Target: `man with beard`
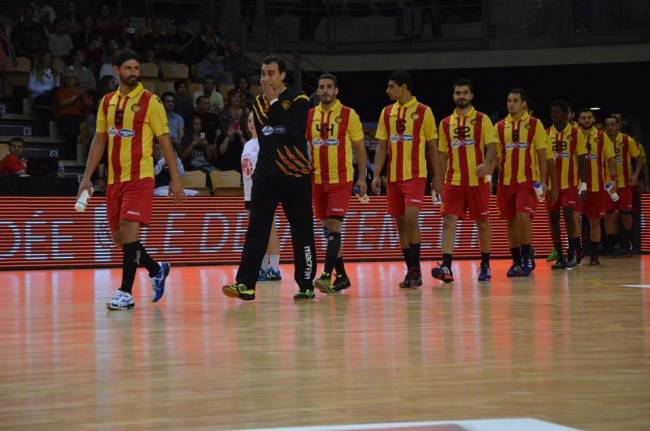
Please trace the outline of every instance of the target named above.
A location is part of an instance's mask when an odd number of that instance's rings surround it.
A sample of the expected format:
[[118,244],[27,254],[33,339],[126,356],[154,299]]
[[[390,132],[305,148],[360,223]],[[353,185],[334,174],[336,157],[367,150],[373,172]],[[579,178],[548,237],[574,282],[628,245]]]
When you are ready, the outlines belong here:
[[419,222],[420,208],[424,198],[427,175],[427,160],[432,169],[436,167],[438,137],[434,117],[430,107],[419,102],[413,94],[413,79],[407,71],[401,70],[392,73],[389,77],[386,93],[394,103],[383,108],[379,118],[376,136],[378,142],[375,157],[375,175],[371,185],[374,192],[379,195],[381,191],[381,174],[388,156],[387,179],[387,211],[395,220],[398,229],[400,244],[407,268],[406,275],[399,288],[415,288],[422,285],[422,279],[420,261],[420,248],[421,238]]
[[156,136],[170,173],[170,191],[176,202],[182,201],[183,191],[176,166],[176,159],[169,136],[166,114],[161,99],[146,90],[138,81],[140,74],[140,61],[138,55],[130,50],[124,50],[113,60],[113,73],[120,77],[119,89],[104,96],[99,104],[95,136],[92,142],[83,178],[79,187],[79,194],[85,191],[92,195],[91,176],[102,158],[108,142],[108,172],[106,198],[108,220],[115,244],[123,250],[122,275],[122,284],[107,305],[110,310],[129,310],[135,305],[132,295],[132,289],[138,265],[142,265],[148,270],[152,285],[152,302],[158,302],[164,293],[165,281],[170,271],[170,265],[164,262],[158,263],[151,258],[139,240],[140,226],[149,224],[152,211],[154,183],[153,140]]
[[[555,203],[547,202],[551,232],[557,259],[551,268],[555,270],[575,267],[580,262],[582,255],[580,214],[582,207],[579,195],[588,191],[585,176],[585,156],[587,152],[584,136],[577,128],[569,123],[569,108],[566,102],[560,101],[552,101],[550,109],[550,115],[553,123],[547,131],[549,140],[548,144],[552,149],[554,158],[556,181],[559,187],[559,199]],[[567,256],[564,255],[561,234],[560,215],[561,211],[563,215],[567,232],[568,244]]]
[[[499,181],[497,191],[497,200],[501,217],[508,221],[508,237],[513,263],[507,273],[507,277],[527,277],[533,272],[535,265],[533,250],[531,245],[532,235],[532,219],[539,199],[536,195],[535,186],[541,188],[540,195],[546,194],[547,168],[547,159],[552,158],[547,152],[547,136],[541,121],[528,113],[526,92],[519,87],[508,91],[507,102],[508,116],[497,123],[495,128],[497,137],[497,156],[499,160]],[[551,195],[551,203],[557,199],[557,184],[552,184]]]
[[[617,176],[613,143],[604,131],[594,128],[595,116],[589,108],[584,108],[579,112],[578,121],[584,135],[587,152],[586,156],[585,173],[587,184],[587,190],[583,207],[583,214],[589,220],[590,260],[590,265],[600,265],[598,250],[601,239],[601,231],[600,220],[605,214],[610,199],[605,189],[605,185],[611,181],[611,187],[610,192],[616,192],[616,182]],[[606,175],[606,165],[610,174],[608,181]]]
[[294,278],[300,289],[294,296],[295,301],[311,301],[315,296],[313,283],[316,261],[316,252],[314,240],[311,189],[311,172],[305,133],[310,98],[296,90],[285,85],[286,63],[278,56],[272,55],[265,58],[262,63],[260,80],[263,93],[257,96],[253,104],[256,130],[259,142],[258,160],[253,175],[251,198],[250,219],[243,251],[235,283],[221,287],[224,295],[245,300],[255,300],[255,286],[267,246],[277,206],[281,203],[291,230],[295,267]]
[[463,218],[468,211],[470,216],[476,223],[478,229],[481,249],[481,261],[478,281],[489,281],[491,277],[489,261],[491,235],[489,222],[490,182],[485,177],[493,172],[496,159],[496,138],[491,120],[487,115],[475,110],[472,104],[474,95],[472,81],[465,79],[459,79],[453,83],[453,100],[456,108],[452,114],[441,121],[438,154],[437,176],[434,182],[435,188],[442,196],[443,234],[443,242],[442,246],[443,262],[431,271],[433,277],[446,283],[454,281],[451,266],[453,249],[458,218]]
[[[607,247],[615,257],[628,252],[631,248],[631,232],[633,225],[632,211],[633,207],[633,197],[632,188],[638,184],[640,173],[645,162],[641,157],[639,146],[631,136],[621,132],[619,119],[615,115],[611,115],[605,119],[604,125],[606,133],[613,143],[614,147],[617,172],[617,193],[620,199],[616,202],[609,200],[606,218]],[[615,241],[618,230],[618,214],[622,222],[621,242],[623,247]],[[636,168],[632,170],[632,159],[634,159]]]
[[[341,249],[341,226],[348,208],[351,195],[354,172],[352,161],[352,149],[354,148],[359,169],[357,185],[359,197],[364,197],[367,192],[367,185],[365,181],[367,158],[365,149],[363,128],[358,115],[353,109],[343,105],[337,98],[339,91],[337,78],[330,74],[323,74],[319,79],[317,93],[320,103],[309,111],[306,132],[312,158],[313,176],[313,200],[316,217],[321,220],[327,244],[327,248],[324,269],[320,277],[315,281],[315,285],[322,293],[330,293],[348,288],[351,284],[345,271]],[[331,275],[336,267],[336,279],[332,285]]]

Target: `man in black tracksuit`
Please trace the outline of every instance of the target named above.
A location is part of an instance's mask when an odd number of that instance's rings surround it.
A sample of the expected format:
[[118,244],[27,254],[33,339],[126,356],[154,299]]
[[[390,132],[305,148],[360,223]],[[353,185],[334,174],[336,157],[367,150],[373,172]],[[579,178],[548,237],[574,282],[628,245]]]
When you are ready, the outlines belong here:
[[314,298],[313,280],[316,268],[316,254],[314,237],[311,189],[311,169],[305,137],[305,130],[309,105],[308,97],[296,90],[285,86],[286,68],[284,61],[275,55],[264,59],[261,70],[261,82],[263,94],[256,97],[253,103],[254,117],[260,147],[257,164],[253,175],[250,220],[236,282],[221,288],[226,296],[249,300],[255,299],[255,286],[262,260],[266,252],[267,244],[277,205],[281,202],[291,229],[295,266],[294,278],[300,289],[294,296],[294,300],[310,300]]

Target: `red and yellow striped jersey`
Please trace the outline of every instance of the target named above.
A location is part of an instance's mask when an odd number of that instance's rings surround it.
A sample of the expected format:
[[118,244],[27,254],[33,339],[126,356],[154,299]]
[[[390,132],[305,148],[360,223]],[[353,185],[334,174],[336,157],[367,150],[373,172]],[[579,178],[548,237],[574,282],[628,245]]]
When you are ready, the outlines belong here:
[[498,122],[495,128],[497,137],[497,154],[499,161],[499,176],[501,184],[508,185],[540,180],[539,170],[537,160],[537,150],[547,150],[546,159],[552,159],[552,155],[548,153],[548,145],[546,132],[540,120],[525,112],[521,119],[516,121],[509,115],[504,119]]
[[601,130],[592,127],[588,132],[583,131],[582,133],[585,138],[585,145],[587,150],[586,161],[586,174],[588,190],[595,192],[603,190],[608,177],[607,172],[607,161],[615,156],[613,144],[610,138]]
[[578,156],[586,155],[585,137],[576,126],[567,123],[565,127],[562,131],[558,131],[553,124],[547,131],[548,137],[548,144],[552,149],[556,167],[556,175],[560,190],[564,190],[569,188],[578,187],[579,183],[578,168]]
[[353,181],[354,173],[352,158],[352,142],[363,141],[364,137],[363,128],[358,114],[352,109],[343,105],[337,100],[330,110],[324,112],[320,105],[309,110],[307,122],[306,135],[310,148],[313,172],[313,181],[317,184],[339,184]]
[[434,117],[430,107],[419,102],[414,96],[402,106],[397,102],[384,108],[380,116],[376,133],[376,139],[389,141],[388,160],[388,182],[404,181],[414,178],[427,178],[426,143],[437,138],[437,131]]
[[101,100],[97,115],[96,133],[108,133],[108,173],[107,184],[121,183],[144,178],[154,178],[152,151],[153,151],[153,138],[169,133],[166,113],[163,104],[157,96],[144,89],[141,83],[127,95],[123,95],[118,91],[107,94]]
[[625,133],[619,133],[613,141],[617,171],[617,179],[618,187],[625,187],[630,185],[630,179],[633,173],[631,158],[639,157],[641,153],[638,145],[634,139]]
[[472,107],[465,117],[459,117],[456,112],[442,120],[439,127],[440,132],[439,151],[448,154],[447,170],[445,177],[445,182],[452,185],[477,186],[484,180],[479,178],[475,172],[476,166],[484,162],[485,146],[490,143],[496,143],[492,122],[488,116],[476,110]]

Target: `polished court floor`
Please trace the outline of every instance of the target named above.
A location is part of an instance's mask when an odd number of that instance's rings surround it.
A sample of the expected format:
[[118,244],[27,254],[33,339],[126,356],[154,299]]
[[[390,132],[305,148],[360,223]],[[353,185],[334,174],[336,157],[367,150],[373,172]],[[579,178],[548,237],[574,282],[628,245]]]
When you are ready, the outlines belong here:
[[601,267],[582,267],[572,271],[552,272],[542,260],[531,279],[506,279],[507,261],[493,261],[493,282],[476,282],[477,262],[455,262],[456,283],[444,286],[427,276],[423,288],[406,292],[396,286],[404,274],[398,262],[348,264],[354,287],[342,295],[319,296],[314,303],[292,303],[291,265],[282,265],[285,281],[259,284],[257,301],[248,304],[224,297],[219,287],[233,278],[235,267],[173,267],[167,292],[161,303],[150,304],[148,278],[142,269],[136,280],[136,308],[129,312],[108,312],[104,302],[119,285],[119,269],[0,272],[0,430],[207,430],[383,422],[526,417],[588,430],[649,430],[650,422],[650,256],[603,260]]

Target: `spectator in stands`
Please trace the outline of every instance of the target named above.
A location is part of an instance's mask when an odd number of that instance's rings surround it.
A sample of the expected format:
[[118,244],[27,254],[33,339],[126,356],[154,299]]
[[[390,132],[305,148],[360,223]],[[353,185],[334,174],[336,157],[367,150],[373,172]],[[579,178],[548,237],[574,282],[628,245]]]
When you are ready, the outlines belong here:
[[247,127],[248,111],[245,107],[241,93],[236,89],[232,89],[228,95],[228,105],[223,114],[226,133],[222,135],[222,139],[218,147],[219,153],[217,168],[221,170],[236,170],[241,172],[241,156],[243,149],[244,143],[249,139]]
[[214,165],[217,159],[217,150],[215,145],[208,143],[207,136],[200,117],[198,116],[192,116],[189,121],[190,129],[183,139],[181,146],[181,158],[189,168],[201,170],[207,174],[217,169]]
[[[154,173],[155,177],[155,183],[154,196],[165,197],[170,195],[169,191],[170,177],[169,170],[167,166],[166,161],[161,152],[159,142],[154,138],[153,145]],[[185,171],[182,162],[178,155],[176,146],[173,147],[176,158],[176,163],[179,176],[185,176]],[[184,189],[184,194],[187,196],[195,196],[199,193],[196,190]]]
[[95,74],[99,74],[98,73],[101,67],[108,59],[105,51],[103,39],[100,34],[93,34],[91,37],[89,45],[88,44],[87,55],[88,65]]
[[87,16],[83,18],[80,29],[72,34],[72,39],[75,47],[82,49],[88,49],[90,46],[92,37],[96,34],[94,29],[95,27],[94,20],[91,16]]
[[247,72],[247,66],[246,61],[242,53],[240,45],[235,41],[229,41],[225,43],[226,49],[226,55],[222,62],[227,73],[225,83],[229,85],[233,85],[232,73],[242,74]]
[[23,154],[25,141],[20,137],[14,137],[9,142],[9,152],[0,162],[0,174],[12,176],[17,175],[26,175],[26,161],[22,157]]
[[209,48],[213,48],[217,49],[217,55],[221,57],[225,55],[225,51],[222,42],[222,36],[217,30],[216,26],[213,22],[207,21],[202,32],[197,39],[197,59],[202,59],[206,55]]
[[193,62],[193,50],[191,49],[194,41],[194,36],[191,32],[187,31],[187,26],[188,22],[184,17],[174,19],[173,23],[176,27],[176,32],[169,36],[169,41],[167,58],[174,60],[187,65],[191,66]]
[[76,74],[72,71],[68,69],[63,77],[63,86],[57,90],[54,96],[54,102],[55,108],[54,112],[56,121],[60,132],[66,141],[66,145],[61,155],[65,160],[76,160],[76,148],[80,131],[80,125],[86,119],[93,104],[92,96],[85,90],[78,88]]
[[184,134],[184,119],[179,114],[175,112],[175,95],[171,92],[167,92],[163,94],[162,99],[167,115],[170,139],[176,148],[180,148],[180,143]]
[[242,98],[246,105],[247,109],[252,109],[252,105],[254,97],[250,91],[250,83],[248,78],[244,76],[240,76],[237,81],[237,88],[242,96]]
[[102,97],[107,94],[116,90],[120,82],[117,80],[112,76],[106,76],[102,77],[99,81],[97,92],[98,96]]
[[[210,75],[207,76],[205,76],[202,82],[202,89],[201,89],[194,93],[193,97],[196,105],[198,96],[207,96],[209,103],[209,112],[217,114],[222,112],[224,108],[224,103],[222,95],[217,91],[215,78]],[[198,108],[198,105],[195,106]]]
[[196,80],[203,83],[204,78],[209,76],[211,77],[215,77],[217,86],[226,83],[225,70],[220,58],[218,57],[216,48],[209,47],[205,56],[197,65],[196,72]]
[[137,36],[135,28],[131,27],[130,17],[127,15],[122,15],[119,19],[119,28],[117,32],[116,38],[120,49],[136,49],[137,45]]
[[190,93],[188,84],[185,79],[179,79],[174,82],[175,98],[175,112],[179,114],[182,118],[188,118],[194,111],[194,101]]
[[78,88],[89,90],[93,92],[97,89],[97,84],[94,75],[91,70],[84,65],[86,60],[86,52],[82,49],[74,49],[72,52],[72,64],[67,68],[70,70],[76,75]]
[[[206,134],[206,138],[209,143],[216,146],[217,140],[224,129],[223,124],[219,116],[209,111],[210,105],[208,97],[204,96],[198,96],[196,103],[196,110],[194,115],[200,118],[202,122],[203,130]],[[184,124],[190,124],[190,120],[186,119]]]
[[53,98],[53,92],[55,88],[59,86],[59,76],[52,68],[52,56],[51,52],[47,51],[38,55],[32,64],[32,69],[29,75],[28,82],[28,90],[30,96],[36,105],[41,106],[50,106]]
[[140,52],[153,51],[154,55],[156,59],[161,59],[166,48],[167,44],[167,37],[162,30],[162,24],[160,18],[155,17],[151,19],[151,31],[143,36],[140,42]]
[[68,58],[74,46],[70,35],[68,35],[66,21],[62,18],[57,18],[54,23],[54,32],[49,35],[49,48],[54,57],[66,59]]
[[99,11],[99,15],[95,19],[95,31],[101,35],[105,42],[112,36],[114,29],[114,24],[110,9],[108,4],[105,3],[100,6]]
[[24,56],[34,59],[47,45],[47,40],[46,31],[43,25],[34,21],[34,9],[30,6],[25,6],[22,12],[23,20],[12,29],[11,36],[11,40],[14,46],[17,56]]
[[74,1],[68,1],[66,4],[65,15],[61,18],[66,22],[68,30],[70,34],[75,34],[81,31],[81,26],[78,18],[77,13],[76,5]]
[[34,21],[39,23],[43,25],[48,30],[52,28],[53,24],[56,19],[56,13],[54,9],[50,6],[46,4],[43,0],[36,0],[31,2],[31,6],[33,7],[34,11]]
[[110,39],[108,42],[107,50],[109,54],[108,58],[105,61],[101,66],[99,73],[100,80],[104,76],[112,76],[119,81],[119,76],[115,74],[113,66],[113,62],[114,60],[120,52],[118,41],[114,39]]
[[[4,23],[5,19],[0,19],[0,96],[2,96],[4,88],[3,73],[6,70],[7,66],[13,65],[15,61],[15,52],[8,33]],[[7,18],[3,16],[2,18]]]

